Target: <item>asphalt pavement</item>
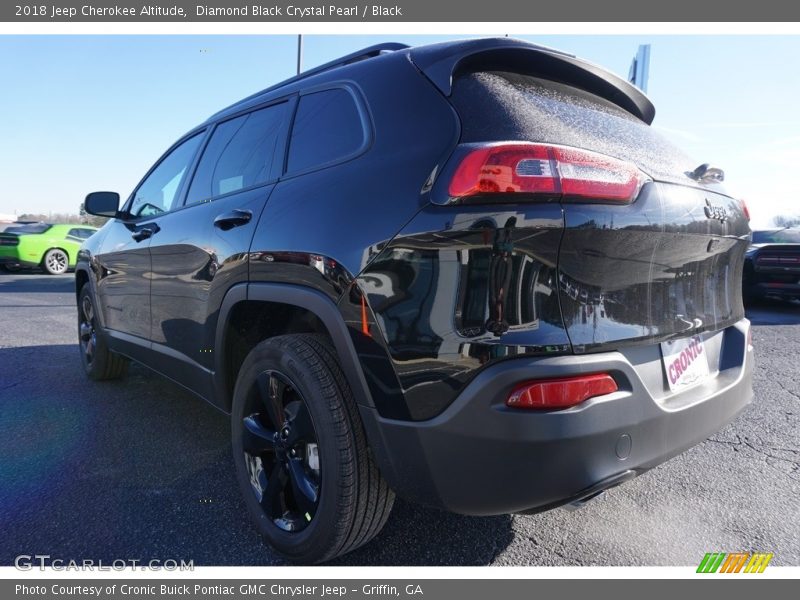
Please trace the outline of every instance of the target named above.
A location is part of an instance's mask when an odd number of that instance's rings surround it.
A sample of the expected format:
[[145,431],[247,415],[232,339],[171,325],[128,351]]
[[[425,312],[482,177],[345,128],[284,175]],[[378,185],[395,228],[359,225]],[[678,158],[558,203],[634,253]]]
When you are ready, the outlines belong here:
[[[75,299],[72,275],[53,277],[36,273],[0,274],[0,565],[10,565],[19,554],[46,554],[65,560],[193,560],[195,565],[253,565],[281,563],[251,527],[234,478],[230,453],[228,418],[190,393],[140,366],[133,364],[126,380],[93,384],[81,372],[77,344]],[[706,552],[762,551],[775,553],[771,564],[800,566],[800,305],[774,302],[750,309],[756,350],[755,401],[736,421],[704,443],[636,479],[610,491],[578,511],[557,510],[532,516],[465,517],[419,507],[398,500],[385,530],[370,544],[338,560],[341,565],[696,565]]]

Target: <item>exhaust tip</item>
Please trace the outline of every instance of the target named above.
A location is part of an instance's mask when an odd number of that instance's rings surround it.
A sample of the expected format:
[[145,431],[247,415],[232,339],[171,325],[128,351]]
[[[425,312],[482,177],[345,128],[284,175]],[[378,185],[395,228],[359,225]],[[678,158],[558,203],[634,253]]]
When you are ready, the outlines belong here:
[[581,492],[561,507],[568,511],[574,511],[583,507],[600,496],[606,491],[636,477],[637,473],[633,470],[627,470],[607,478],[600,481]]

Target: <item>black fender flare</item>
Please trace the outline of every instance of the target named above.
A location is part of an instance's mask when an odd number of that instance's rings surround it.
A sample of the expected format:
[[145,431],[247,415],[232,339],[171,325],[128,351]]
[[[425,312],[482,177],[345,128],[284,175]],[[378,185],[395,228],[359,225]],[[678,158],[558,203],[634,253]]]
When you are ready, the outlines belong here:
[[[97,314],[99,328],[102,334],[105,335],[105,315],[103,309],[99,306],[97,292],[97,284],[95,274],[90,264],[84,261],[76,261],[73,274],[76,282],[79,272],[87,273],[87,283],[89,286],[91,295],[94,300]],[[77,305],[79,291],[76,284],[75,295]]]
[[215,338],[214,386],[217,405],[230,414],[232,399],[229,394],[225,377],[225,343],[232,309],[242,301],[269,302],[297,306],[314,314],[326,328],[333,343],[341,365],[358,405],[364,407],[374,408],[374,404],[344,318],[334,302],[321,292],[305,286],[281,283],[240,283],[231,287],[226,294],[220,307]]

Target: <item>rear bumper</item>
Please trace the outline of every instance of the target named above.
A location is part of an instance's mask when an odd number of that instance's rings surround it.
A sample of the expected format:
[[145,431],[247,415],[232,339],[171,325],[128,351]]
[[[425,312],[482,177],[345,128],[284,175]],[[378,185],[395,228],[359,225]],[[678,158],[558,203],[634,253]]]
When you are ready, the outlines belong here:
[[4,252],[0,251],[0,266],[21,267],[35,267],[39,264],[33,262],[21,260],[16,252],[10,252],[8,251]]
[[[703,441],[733,419],[752,399],[753,352],[747,345],[749,322],[744,320],[707,339],[712,378],[678,394],[669,394],[657,345],[625,351],[538,359],[514,359],[501,362],[481,372],[445,412],[428,421],[412,422],[383,419],[372,408],[360,408],[375,456],[387,481],[403,498],[465,514],[484,515],[544,510],[589,496],[647,470]],[[522,380],[608,371],[616,379],[621,390],[563,411],[529,412],[506,409],[504,402],[510,389]]]

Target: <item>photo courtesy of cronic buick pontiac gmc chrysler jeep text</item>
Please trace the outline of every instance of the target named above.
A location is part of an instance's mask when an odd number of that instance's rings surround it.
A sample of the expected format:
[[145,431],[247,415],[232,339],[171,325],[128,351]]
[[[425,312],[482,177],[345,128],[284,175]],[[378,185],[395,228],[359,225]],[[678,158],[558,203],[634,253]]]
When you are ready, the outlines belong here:
[[571,55],[509,39],[480,39],[409,48],[399,44],[381,44],[316,68],[236,103],[184,135],[159,159],[123,205],[115,192],[95,192],[86,197],[87,212],[112,218],[80,251],[76,272],[81,360],[88,377],[99,380],[123,376],[129,359],[143,363],[231,414],[235,470],[252,519],[267,542],[288,559],[309,564],[328,560],[367,543],[382,529],[395,496],[468,515],[535,512],[582,502],[663,462],[718,431],[751,401],[752,348],[741,297],[741,276],[750,233],[746,206],[721,189],[722,170],[690,161],[650,127],[655,108],[641,92],[617,76]]

